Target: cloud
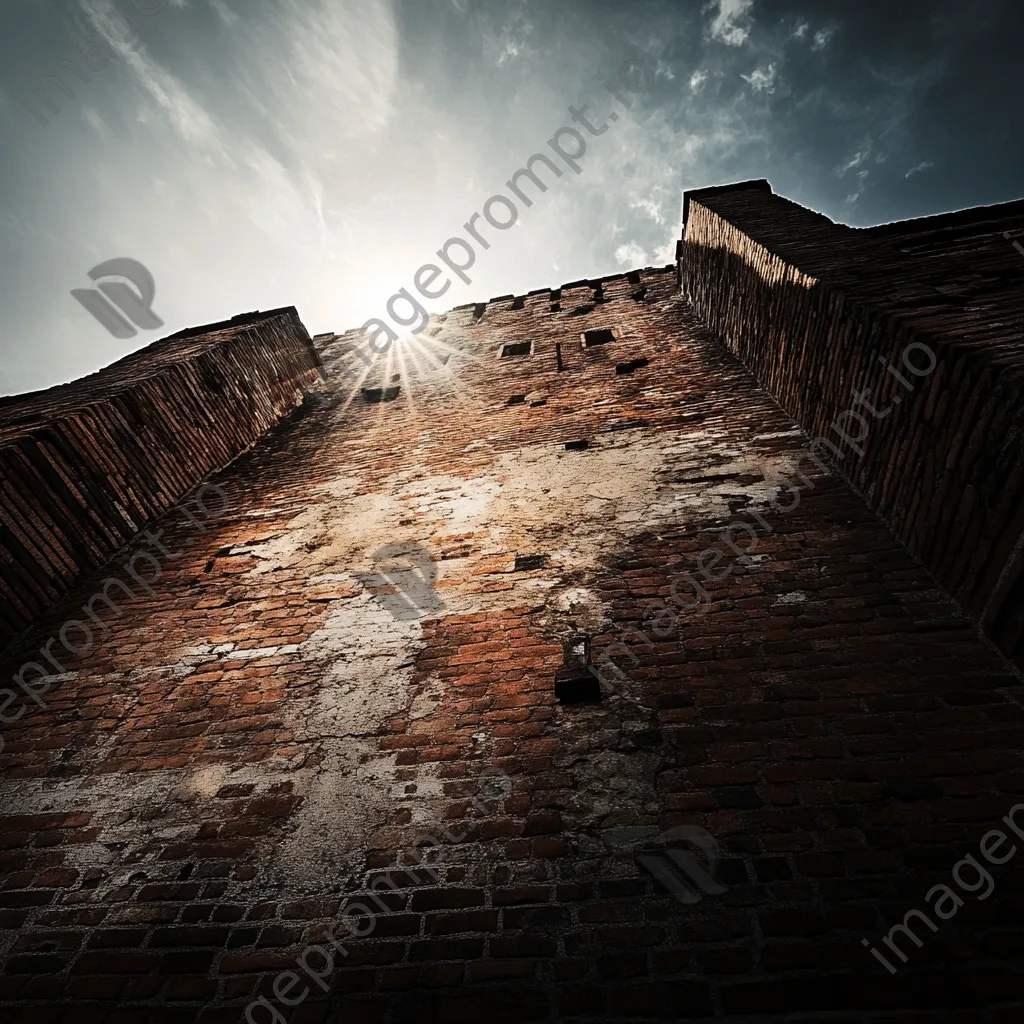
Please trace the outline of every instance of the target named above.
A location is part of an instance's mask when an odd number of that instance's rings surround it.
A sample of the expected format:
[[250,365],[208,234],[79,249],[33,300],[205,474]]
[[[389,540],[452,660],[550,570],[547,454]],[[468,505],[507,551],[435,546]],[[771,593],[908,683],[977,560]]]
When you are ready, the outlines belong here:
[[616,260],[620,265],[639,266],[649,266],[647,253],[641,245],[635,241],[631,241],[616,248],[614,255]]
[[149,58],[143,50],[133,48],[126,37],[118,36],[112,29],[113,19],[119,15],[111,0],[84,0],[83,10],[93,27],[118,57],[126,62],[149,97],[163,113],[184,141],[214,150],[219,149],[218,132],[213,120],[203,107],[193,99],[183,85],[176,77]]
[[493,59],[499,67],[518,59],[537,56],[537,52],[530,44],[530,38],[535,30],[533,24],[527,20],[524,11],[521,9],[513,12],[511,16],[495,35],[485,37],[488,50],[494,55]]
[[707,80],[709,76],[708,70],[699,69],[694,71],[689,80],[689,87],[691,92],[695,93],[699,91]]
[[[836,175],[840,178],[846,177],[852,172],[856,182],[855,191],[846,196],[844,202],[848,204],[856,203],[865,190],[865,184],[870,172],[865,165],[872,153],[875,140],[868,139],[862,146],[846,163],[836,168]],[[882,162],[877,155],[874,163]]]
[[753,5],[753,0],[717,0],[717,11],[710,25],[710,36],[728,45],[739,46],[747,41],[750,31],[749,12]]
[[757,68],[748,75],[744,74],[740,76],[750,85],[753,91],[773,93],[775,89],[776,66],[773,62],[762,68]]
[[645,198],[637,200],[630,201],[629,208],[641,210],[659,225],[666,223],[666,219],[661,211],[661,207],[658,202],[650,198]]
[[926,160],[909,169],[905,174],[904,177],[908,179],[916,174],[931,168],[934,166],[933,162]]
[[833,30],[829,29],[821,29],[814,34],[812,46],[812,50],[819,50],[825,47],[833,36]]
[[858,151],[854,155],[848,162],[837,169],[837,173],[841,176],[850,170],[859,167],[867,158],[870,154],[871,148],[870,143],[863,149]]
[[671,238],[660,247],[656,247],[653,256],[652,265],[656,266],[674,263],[676,258],[676,238]]
[[232,11],[224,0],[210,0],[211,6],[224,26],[230,26],[239,20],[239,15]]
[[91,106],[85,105],[82,109],[82,117],[91,128],[104,140],[109,140],[112,136],[109,127],[103,120],[96,108]]

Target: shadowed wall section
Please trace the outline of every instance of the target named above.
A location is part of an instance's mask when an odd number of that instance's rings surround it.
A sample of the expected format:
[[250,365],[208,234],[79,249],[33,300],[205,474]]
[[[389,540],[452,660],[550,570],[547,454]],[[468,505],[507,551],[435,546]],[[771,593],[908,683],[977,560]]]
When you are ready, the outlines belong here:
[[1024,259],[1011,243],[1024,229],[1024,201],[865,229],[848,228],[774,194],[765,180],[687,192],[679,264],[680,286],[698,313],[802,427],[831,444],[820,448],[1005,653],[1024,664],[1024,342],[1021,335],[1021,311],[1024,304]]

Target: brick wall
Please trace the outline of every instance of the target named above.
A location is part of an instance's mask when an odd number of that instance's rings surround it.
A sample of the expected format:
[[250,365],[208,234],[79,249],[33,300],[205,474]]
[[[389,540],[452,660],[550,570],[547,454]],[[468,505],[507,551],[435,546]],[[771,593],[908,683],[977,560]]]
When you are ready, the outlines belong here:
[[210,473],[224,466],[302,399],[302,392],[319,382],[318,357],[293,307],[265,314],[248,315],[198,332],[188,331],[157,342],[82,380],[27,396],[16,396],[0,402],[0,648],[40,614]]
[[[231,505],[197,525],[174,506],[157,522],[169,553],[159,578],[42,695],[7,706],[0,763],[0,935],[4,938],[0,1001],[13,1020],[194,1021],[322,1021],[399,1022],[663,1020],[1018,1021],[1021,1008],[1020,858],[996,870],[992,897],[964,907],[891,975],[863,947],[896,923],[1024,796],[1020,679],[842,477],[800,461],[807,437],[679,296],[672,267],[454,309],[357,382],[351,332],[318,338],[331,385],[214,478]],[[668,828],[703,827],[721,844],[720,891],[683,905],[638,867],[632,850]],[[411,620],[389,613],[373,553],[398,542],[427,547],[443,606]],[[388,910],[330,966],[314,952],[296,985],[284,974],[355,903],[372,903],[371,891]],[[559,701],[555,687],[580,674],[571,650],[582,637],[594,665],[614,651],[599,701]],[[50,637],[97,587],[98,573],[37,624]],[[423,836],[436,848],[424,867],[394,872]],[[798,501],[778,499],[799,466],[807,479]],[[613,341],[583,349],[580,331],[612,328]],[[6,656],[5,679],[35,652],[28,644]],[[532,354],[500,359],[502,345],[527,341]]]
[[1006,653],[1024,665],[1024,350],[1019,327],[1024,291],[1024,258],[1008,240],[1024,232],[1024,201],[863,230],[848,228],[771,193],[765,181],[690,192],[679,265],[682,288],[699,314],[802,426],[836,446],[825,452],[910,548]]

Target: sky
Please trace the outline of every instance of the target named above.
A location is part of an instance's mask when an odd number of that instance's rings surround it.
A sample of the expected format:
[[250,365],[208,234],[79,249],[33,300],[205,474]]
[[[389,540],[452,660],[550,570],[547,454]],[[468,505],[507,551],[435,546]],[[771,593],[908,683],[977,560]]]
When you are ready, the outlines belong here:
[[[629,0],[120,0],[131,22],[108,0],[3,0],[0,40],[0,309],[0,396],[44,388],[85,375],[169,333],[250,311],[294,304],[311,334],[344,330],[385,314],[386,301],[437,253],[508,179],[572,120],[571,104],[604,132],[586,138],[578,173],[567,166],[507,230],[481,227],[491,247],[428,308],[434,310],[672,261],[684,189],[766,176],[776,192],[847,224],[866,225],[1024,197],[1021,76],[1024,5],[1020,0]],[[90,286],[91,268],[115,257],[140,261],[156,282],[152,310],[164,325],[116,339],[70,293]],[[42,80],[68,61],[62,77],[70,96]],[[645,91],[624,92],[619,75],[628,60],[627,78]],[[596,77],[615,85],[628,109]]]

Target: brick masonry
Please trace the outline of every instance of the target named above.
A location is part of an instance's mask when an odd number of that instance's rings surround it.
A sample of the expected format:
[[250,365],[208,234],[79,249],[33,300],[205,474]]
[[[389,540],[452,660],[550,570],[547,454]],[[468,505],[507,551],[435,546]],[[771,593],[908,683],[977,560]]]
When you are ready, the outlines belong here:
[[293,307],[264,314],[242,315],[229,322],[163,339],[86,378],[39,393],[0,400],[0,642],[7,643],[93,569],[101,565],[172,504],[254,442],[321,381],[318,356]]
[[[869,229],[850,229],[769,192],[766,181],[687,193],[687,217],[679,263],[682,286],[696,310],[801,425],[839,446],[839,465],[868,502],[1019,666],[1024,666],[1024,349],[1019,326],[1024,297],[1024,262],[1007,237],[1024,233],[1024,200]],[[846,444],[831,426],[841,415],[840,429],[853,438],[865,429],[844,412],[857,409],[869,426],[864,444]],[[867,390],[872,412],[854,399]]]
[[[718,275],[717,256],[695,252],[697,206],[709,232],[730,230],[712,199],[690,202],[683,264],[454,309],[355,382],[354,332],[315,339],[330,382],[213,479],[232,504],[198,525],[174,506],[155,521],[168,551],[159,581],[108,624],[88,656],[65,658],[43,701],[0,706],[14,721],[3,726],[0,922],[4,963],[0,1002],[13,1021],[239,1021],[259,997],[252,1021],[464,1022],[697,1020],[1018,1022],[1024,1004],[1023,859],[993,869],[993,895],[972,899],[890,975],[864,948],[902,920],[1024,795],[1021,675],[886,521],[862,480],[800,461],[815,420],[765,373],[757,352],[712,319],[712,282],[696,288],[697,261]],[[624,842],[685,824],[703,827],[721,843],[720,892],[684,906],[640,870]],[[376,550],[401,541],[426,546],[437,572],[437,607],[421,618],[394,618],[374,581]],[[322,942],[341,910],[373,892],[388,909],[322,976],[280,983],[309,943]],[[555,696],[581,636],[595,664],[624,636],[628,653],[598,702],[566,703]],[[2,658],[5,680],[96,591],[102,570],[49,610]],[[665,610],[687,572],[706,589],[704,613]],[[431,870],[387,873],[425,835],[437,841]],[[778,494],[800,466],[809,484],[787,511]],[[736,553],[721,538],[735,521],[760,524]],[[580,333],[611,328],[614,340],[584,349]],[[502,346],[525,341],[530,353],[500,358]],[[510,791],[480,781],[497,772],[511,780]],[[735,259],[757,262],[761,250],[739,247]]]

